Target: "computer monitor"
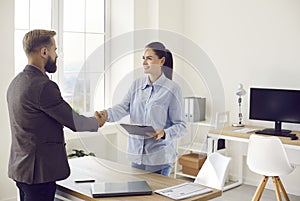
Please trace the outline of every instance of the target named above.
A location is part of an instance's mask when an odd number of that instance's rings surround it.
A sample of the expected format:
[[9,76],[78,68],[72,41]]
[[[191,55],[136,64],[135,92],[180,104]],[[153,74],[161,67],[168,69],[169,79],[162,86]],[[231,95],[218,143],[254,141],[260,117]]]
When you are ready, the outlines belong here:
[[250,104],[249,119],[255,120],[274,121],[275,123],[275,128],[262,130],[267,134],[271,134],[278,135],[291,132],[289,130],[285,130],[281,129],[282,125],[282,122],[295,123],[300,124],[300,90],[281,89],[261,88],[250,88]]

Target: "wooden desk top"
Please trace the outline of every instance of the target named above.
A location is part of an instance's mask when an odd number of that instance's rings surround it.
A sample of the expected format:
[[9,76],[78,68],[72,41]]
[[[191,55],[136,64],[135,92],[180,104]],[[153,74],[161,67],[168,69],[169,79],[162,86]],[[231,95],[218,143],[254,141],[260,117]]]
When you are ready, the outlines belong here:
[[[229,126],[222,129],[215,129],[209,130],[209,133],[214,134],[220,135],[220,136],[237,137],[235,138],[249,139],[250,135],[255,133],[256,132],[248,133],[239,133],[233,132],[231,131],[243,128],[254,128],[260,130],[265,128],[261,127],[250,126],[240,127],[235,127]],[[294,131],[290,132],[293,133],[297,135],[299,139],[297,140],[292,140],[288,137],[279,137],[281,140],[283,144],[291,145],[300,146],[300,132],[298,131]],[[267,135],[265,136],[269,136],[271,135]],[[223,137],[219,137],[221,138]]]
[[[119,201],[124,200],[158,200],[162,201],[167,200],[173,200],[166,197],[153,193],[152,195],[140,196],[126,196],[122,197],[102,198],[92,198],[91,191],[91,183],[75,183],[74,181],[79,178],[83,178],[86,177],[95,179],[95,182],[102,182],[106,181],[108,182],[127,181],[146,180],[153,191],[186,182],[185,180],[181,180],[157,174],[151,173],[146,172],[139,170],[123,165],[114,162],[101,159],[94,157],[83,157],[81,158],[70,159],[69,161],[71,169],[71,173],[70,177],[65,180],[57,182],[57,189],[63,192],[79,198],[85,200],[115,200]],[[208,200],[223,195],[221,190],[214,189],[212,192],[187,199],[183,201],[199,201]]]

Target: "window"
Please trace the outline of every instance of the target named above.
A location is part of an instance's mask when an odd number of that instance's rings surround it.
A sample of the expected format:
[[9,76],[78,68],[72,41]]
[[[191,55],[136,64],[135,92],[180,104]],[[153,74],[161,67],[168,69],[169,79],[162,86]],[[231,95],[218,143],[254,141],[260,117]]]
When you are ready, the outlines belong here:
[[15,70],[16,74],[22,71],[27,61],[22,45],[22,39],[25,33],[33,29],[52,29],[57,31],[56,40],[59,58],[57,63],[58,67],[58,72],[49,76],[59,84],[62,95],[67,102],[77,111],[82,114],[93,114],[95,94],[101,97],[102,103],[97,102],[97,108],[104,108],[104,64],[105,50],[100,52],[100,48],[104,44],[105,38],[105,19],[106,11],[105,0],[15,0]]

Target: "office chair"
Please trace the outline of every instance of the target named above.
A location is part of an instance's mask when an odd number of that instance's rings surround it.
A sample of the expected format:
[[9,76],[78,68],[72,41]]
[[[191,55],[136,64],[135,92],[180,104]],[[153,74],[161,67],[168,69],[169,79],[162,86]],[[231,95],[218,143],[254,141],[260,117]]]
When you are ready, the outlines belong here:
[[[220,153],[215,152],[211,154],[207,157],[207,158],[200,170],[194,182],[194,183],[198,183],[205,186],[217,189],[223,190],[224,185],[226,177],[228,173],[229,165],[231,159],[232,158],[221,155]],[[221,197],[213,199],[214,201],[221,200]]]
[[281,201],[280,189],[283,195],[287,201],[289,200],[288,196],[280,179],[279,176],[283,175],[287,175],[291,173],[296,167],[290,164],[285,150],[279,138],[274,136],[270,137],[256,135],[252,134],[250,137],[248,148],[247,164],[250,170],[256,173],[263,175],[263,178],[254,195],[251,201],[256,201],[260,200],[262,194],[269,177],[272,177],[275,189],[277,200]]

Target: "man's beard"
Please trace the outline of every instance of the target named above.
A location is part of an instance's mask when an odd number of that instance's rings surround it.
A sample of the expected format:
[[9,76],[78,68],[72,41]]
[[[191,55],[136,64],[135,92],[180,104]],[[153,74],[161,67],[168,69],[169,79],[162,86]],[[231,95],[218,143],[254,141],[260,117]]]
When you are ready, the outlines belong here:
[[45,65],[45,71],[49,73],[55,73],[57,69],[56,60],[57,59],[53,60],[52,61],[51,57],[48,57],[48,59]]

